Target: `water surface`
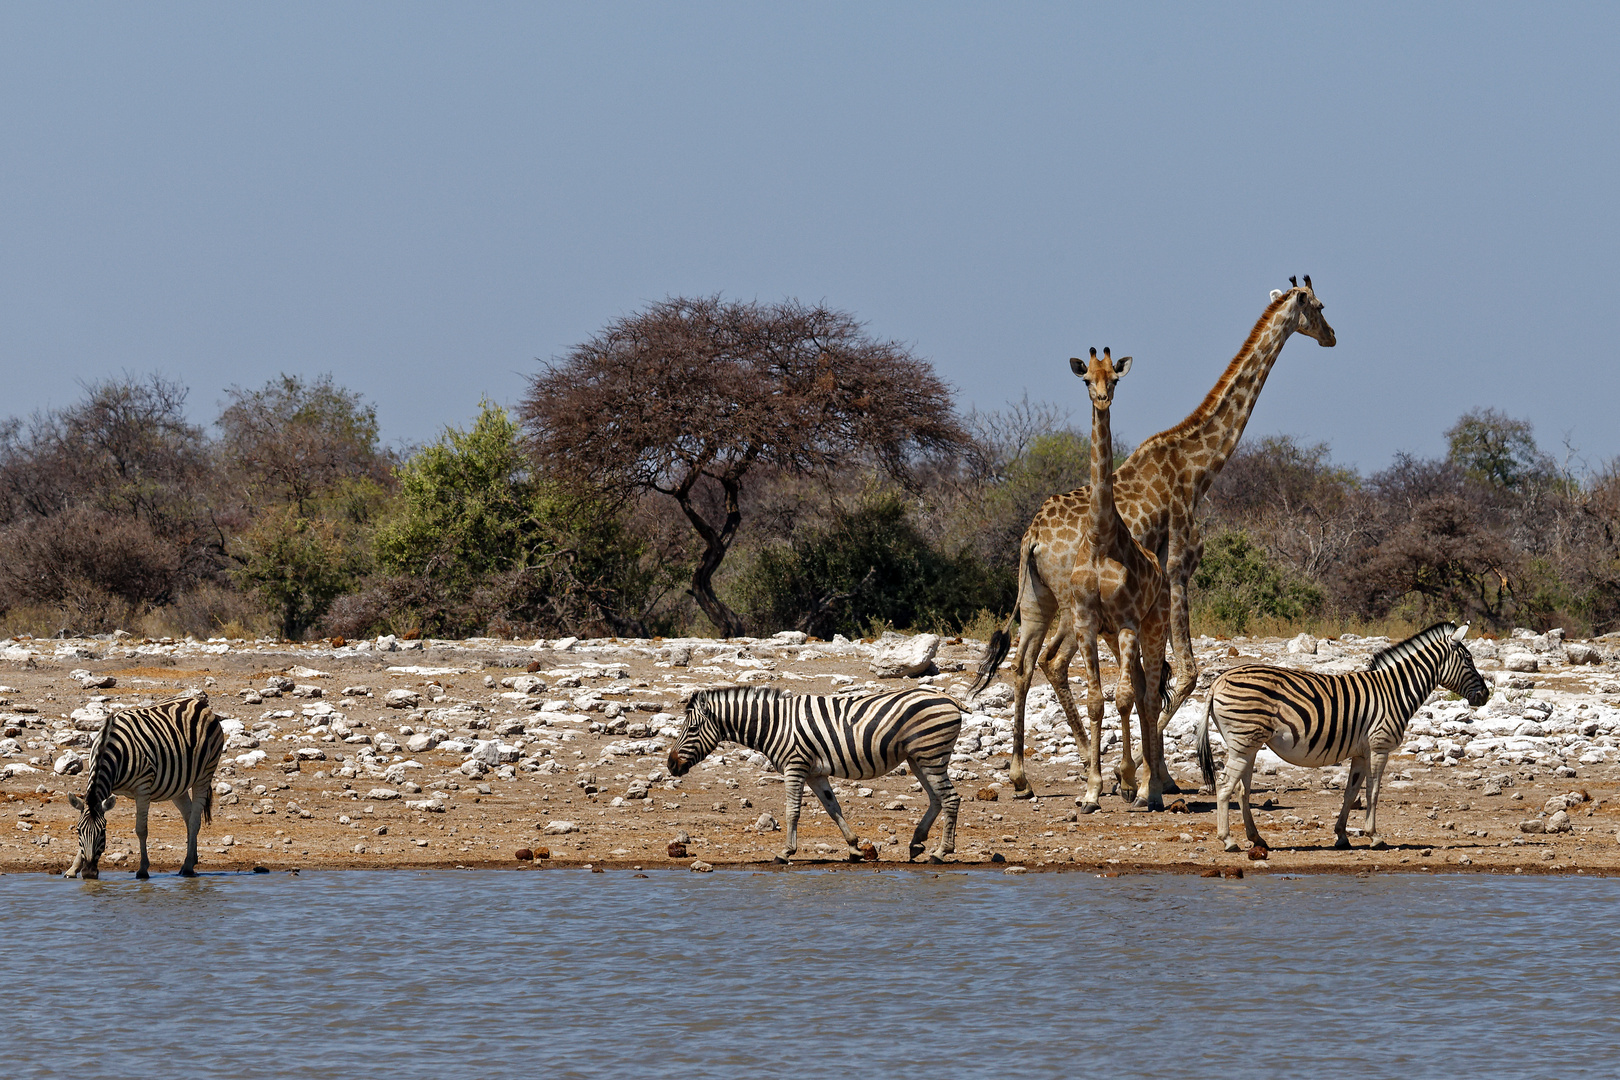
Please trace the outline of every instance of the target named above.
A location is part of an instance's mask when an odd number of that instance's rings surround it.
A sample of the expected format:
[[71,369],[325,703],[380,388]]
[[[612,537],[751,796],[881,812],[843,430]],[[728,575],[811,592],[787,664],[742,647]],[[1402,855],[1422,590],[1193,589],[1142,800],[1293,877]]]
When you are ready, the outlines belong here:
[[451,1077],[688,1075],[709,1077],[1248,1076],[1613,1076],[1620,1072],[1620,879],[1405,876],[1209,879],[1178,877],[848,871],[590,873],[585,871],[341,872],[68,882],[39,875],[0,876],[0,989],[6,1008],[7,1076]]

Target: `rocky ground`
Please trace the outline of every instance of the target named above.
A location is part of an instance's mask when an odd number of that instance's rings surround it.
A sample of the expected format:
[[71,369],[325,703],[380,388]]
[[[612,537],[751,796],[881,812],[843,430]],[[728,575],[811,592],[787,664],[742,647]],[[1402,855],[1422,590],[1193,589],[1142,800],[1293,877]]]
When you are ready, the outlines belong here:
[[[1186,792],[1165,814],[1127,814],[1119,797],[1104,797],[1102,813],[1077,815],[1084,771],[1049,687],[1031,693],[1031,773],[1038,798],[1014,801],[1006,776],[1012,693],[1004,678],[969,704],[965,689],[983,643],[925,636],[868,642],[812,642],[795,633],[760,640],[367,641],[348,644],[107,638],[0,642],[0,872],[60,872],[73,857],[73,815],[66,796],[85,788],[91,740],[109,711],[185,690],[205,690],[231,737],[217,777],[214,820],[201,833],[201,870],[493,866],[519,868],[768,865],[781,846],[782,784],[760,756],[728,744],[684,778],[668,778],[664,758],[691,689],[748,682],[816,694],[933,685],[968,704],[953,774],[964,797],[954,863],[1004,869],[1350,872],[1372,871],[1620,872],[1620,638],[1580,643],[1518,631],[1512,639],[1471,642],[1494,696],[1477,711],[1441,692],[1418,712],[1401,755],[1392,760],[1379,815],[1388,850],[1331,848],[1345,769],[1298,770],[1262,753],[1255,801],[1269,856],[1223,852],[1214,839],[1213,798],[1198,791],[1192,734],[1209,680],[1224,666],[1259,661],[1337,671],[1359,668],[1384,639],[1200,639],[1201,689],[1170,724],[1168,761]],[[926,801],[910,777],[894,774],[871,782],[835,784],[847,817],[883,864],[904,863],[907,839]],[[845,847],[831,822],[807,794],[797,863],[840,863]],[[173,872],[184,853],[184,828],[171,806],[153,807],[150,844],[154,872]],[[138,862],[128,801],[112,810],[104,872],[116,876]],[[1109,705],[1108,753],[1118,757],[1118,721]]]

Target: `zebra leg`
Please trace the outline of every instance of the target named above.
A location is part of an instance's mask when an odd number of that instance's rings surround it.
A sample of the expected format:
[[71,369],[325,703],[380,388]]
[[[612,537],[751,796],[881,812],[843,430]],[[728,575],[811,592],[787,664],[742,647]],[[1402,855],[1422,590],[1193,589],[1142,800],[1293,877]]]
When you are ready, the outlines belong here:
[[1347,849],[1351,847],[1347,831],[1347,824],[1350,811],[1367,774],[1367,760],[1363,757],[1353,757],[1346,780],[1343,802],[1335,827],[1336,840],[1334,845],[1336,849]]
[[960,800],[948,776],[948,763],[923,763],[915,759],[908,759],[913,772],[922,784],[929,797],[929,805],[915,831],[910,846],[910,857],[914,859],[924,851],[927,836],[942,807],[947,815],[939,844],[929,861],[942,862],[943,856],[955,851],[955,830]]
[[[1234,741],[1228,742],[1226,760],[1222,774],[1216,786],[1216,809],[1217,837],[1226,851],[1241,851],[1240,845],[1230,838],[1229,805],[1234,789],[1239,791],[1246,823],[1249,821],[1246,794],[1246,780],[1258,749],[1243,750]],[[1227,734],[1222,730],[1223,739]]]
[[859,849],[859,838],[849,827],[841,812],[829,780],[823,776],[808,778],[808,782],[819,800],[841,832],[848,846],[850,861],[861,861],[864,857]]
[[[1254,758],[1258,754],[1259,746],[1245,760],[1239,783],[1239,803],[1247,837],[1253,845],[1265,848],[1270,847],[1260,835],[1252,813],[1250,798]],[[1234,849],[1229,846],[1228,850]]]
[[136,876],[139,881],[149,879],[148,836],[148,818],[149,798],[143,794],[137,794],[135,798],[135,827],[140,849],[140,864]]
[[791,768],[784,773],[785,804],[785,844],[783,852],[776,857],[778,862],[787,863],[797,849],[797,827],[801,811],[803,788],[805,778],[803,773]]
[[179,875],[188,877],[195,876],[195,866],[198,860],[197,841],[201,823],[202,799],[192,799],[186,791],[181,791],[172,801],[186,825],[187,833],[187,843],[186,854]]
[[1377,831],[1376,818],[1376,808],[1381,786],[1381,779],[1388,760],[1388,753],[1375,751],[1371,754],[1369,774],[1366,783],[1366,800],[1367,806],[1365,824],[1365,830],[1371,839],[1370,848],[1381,850],[1388,846]]

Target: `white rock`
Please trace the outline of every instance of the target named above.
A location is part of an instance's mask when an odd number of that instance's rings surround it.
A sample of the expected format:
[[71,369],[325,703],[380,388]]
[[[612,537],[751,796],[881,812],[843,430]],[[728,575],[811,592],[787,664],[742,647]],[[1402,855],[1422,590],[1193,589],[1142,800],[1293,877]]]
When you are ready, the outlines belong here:
[[1565,810],[1561,809],[1553,813],[1550,817],[1546,819],[1545,826],[1547,832],[1554,833],[1571,832],[1572,824],[1568,814]]
[[562,820],[552,820],[542,830],[543,834],[561,835],[578,831],[578,825],[572,821]]
[[871,669],[879,678],[912,677],[924,674],[932,664],[940,644],[940,636],[933,634],[920,634],[879,649],[871,662]]
[[1534,673],[1539,671],[1539,663],[1536,657],[1529,653],[1520,652],[1506,655],[1502,662],[1507,671],[1526,673]]
[[388,692],[385,696],[385,705],[389,708],[403,709],[416,707],[420,702],[420,694],[414,690],[406,689],[396,689]]
[[321,761],[326,760],[326,756],[323,750],[317,747],[307,746],[301,746],[295,751],[296,757],[301,761]]
[[770,813],[766,812],[761,814],[754,825],[757,832],[764,832],[779,831],[781,827]]
[[386,635],[377,637],[375,644],[376,651],[389,652],[398,651],[399,645],[397,637],[393,635]]
[[1288,654],[1304,654],[1315,655],[1318,650],[1318,641],[1307,633],[1301,633],[1295,637],[1289,640],[1286,647]]
[[1591,646],[1579,643],[1570,643],[1565,645],[1565,652],[1568,663],[1575,665],[1600,664],[1603,658],[1599,650]]
[[692,872],[701,873],[713,872],[713,865],[700,859],[692,863],[690,868]]
[[59,775],[72,775],[83,771],[84,759],[72,749],[64,751],[54,762],[54,772]]
[[256,749],[238,756],[234,760],[237,765],[244,768],[253,768],[267,756],[266,751]]
[[566,652],[572,649],[575,644],[580,640],[576,637],[571,636],[555,640],[551,643],[550,647],[553,651]]
[[421,753],[431,750],[438,745],[438,740],[430,733],[423,732],[412,735],[405,745],[410,753]]
[[395,789],[382,787],[378,787],[370,790],[364,798],[381,801],[397,799],[401,798],[401,793]]

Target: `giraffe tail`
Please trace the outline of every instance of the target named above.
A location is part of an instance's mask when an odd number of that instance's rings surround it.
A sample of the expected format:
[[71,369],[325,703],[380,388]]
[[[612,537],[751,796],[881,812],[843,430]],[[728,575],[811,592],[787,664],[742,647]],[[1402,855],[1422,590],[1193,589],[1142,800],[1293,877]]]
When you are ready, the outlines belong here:
[[1210,722],[1213,713],[1215,696],[1212,692],[1197,727],[1197,755],[1204,783],[1213,790],[1216,784],[1214,756],[1212,751],[1209,730]]
[[1003,628],[992,634],[976,670],[976,678],[968,693],[969,699],[987,687],[1010,651],[1013,626],[1017,620],[1026,591],[1034,586],[1030,578],[1034,571],[1031,564],[1034,545],[1025,544],[1021,547],[1020,556],[1018,596],[1013,611]]

